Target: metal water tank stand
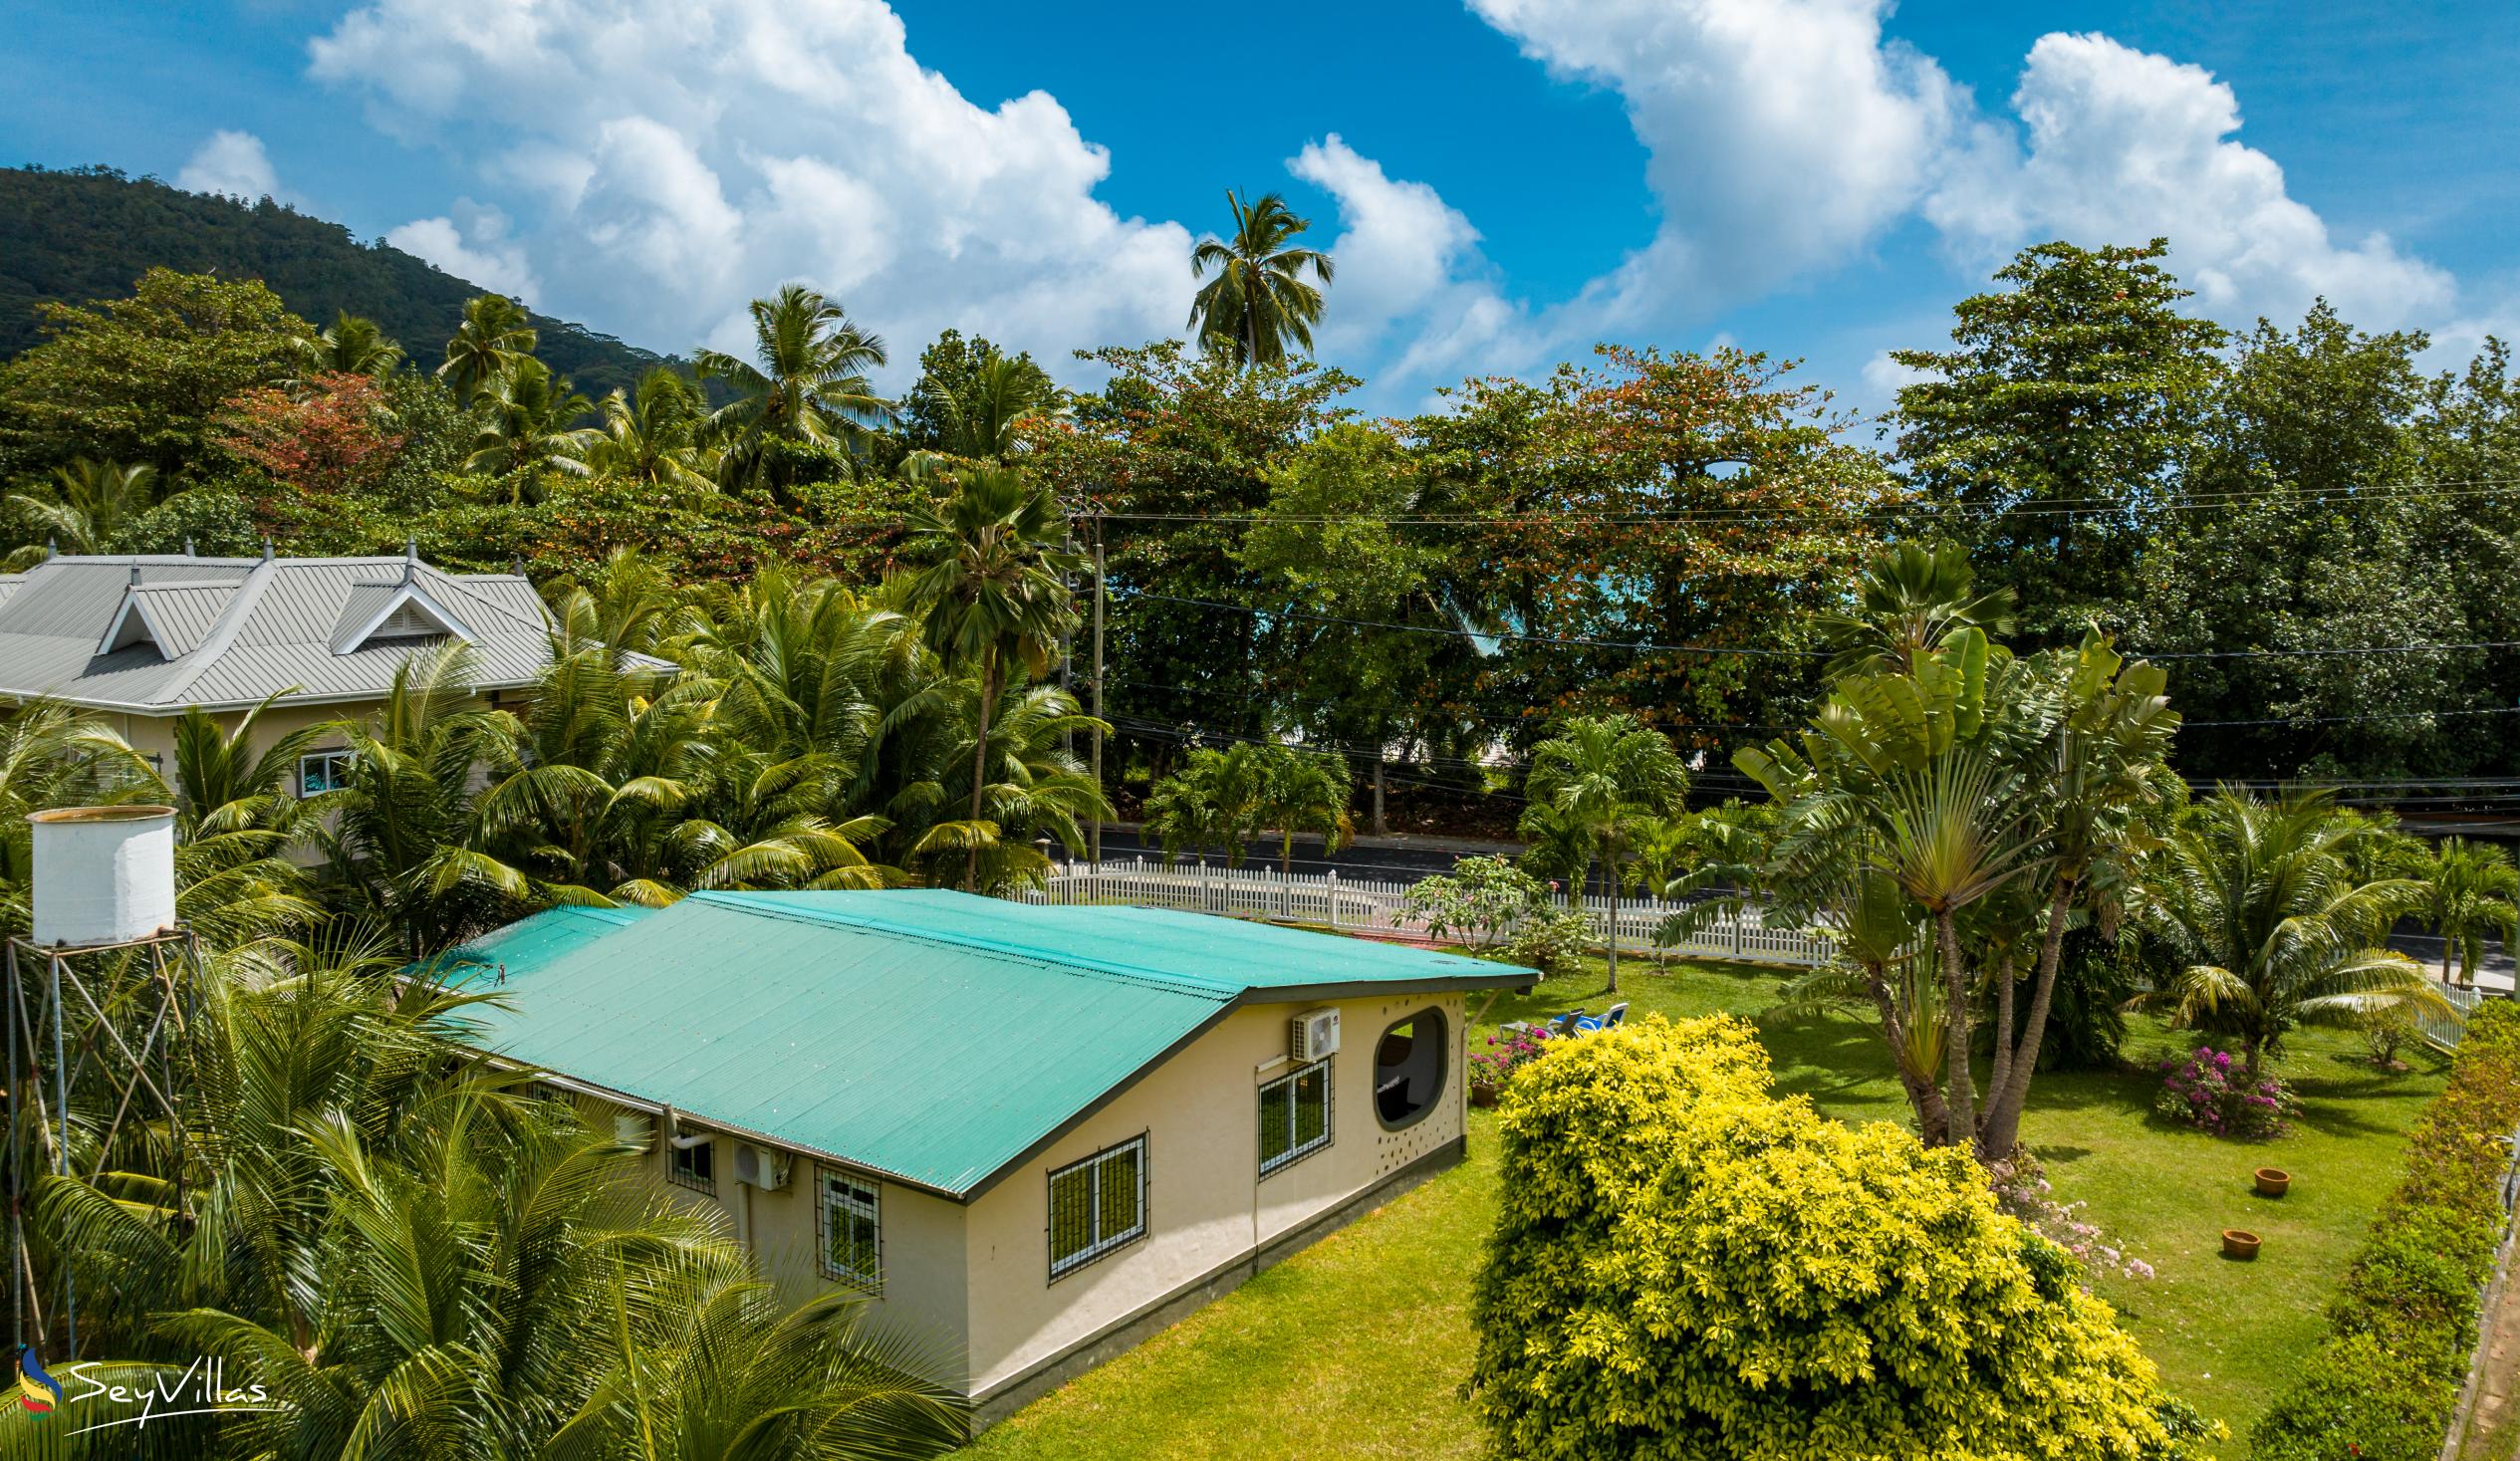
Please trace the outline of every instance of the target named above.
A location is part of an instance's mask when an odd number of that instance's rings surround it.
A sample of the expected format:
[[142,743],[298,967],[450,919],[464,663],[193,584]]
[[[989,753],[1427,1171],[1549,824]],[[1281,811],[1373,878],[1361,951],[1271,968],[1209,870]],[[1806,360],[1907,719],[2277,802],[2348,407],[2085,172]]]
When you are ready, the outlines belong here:
[[[70,1264],[56,1260],[49,1287],[39,1273],[27,1232],[27,1204],[36,1175],[75,1175],[84,1157],[89,1183],[101,1179],[125,1131],[164,1122],[174,1213],[186,1213],[185,1169],[189,1158],[182,1097],[195,1087],[188,1036],[199,1014],[199,944],[191,931],[178,927],[139,939],[108,944],[44,946],[13,937],[5,944],[5,1019],[8,1056],[6,1179],[9,1214],[13,1343],[33,1343],[40,1357],[79,1358],[77,1288]],[[74,1151],[72,1113],[83,1115],[82,1128],[99,1132],[91,1146]]]

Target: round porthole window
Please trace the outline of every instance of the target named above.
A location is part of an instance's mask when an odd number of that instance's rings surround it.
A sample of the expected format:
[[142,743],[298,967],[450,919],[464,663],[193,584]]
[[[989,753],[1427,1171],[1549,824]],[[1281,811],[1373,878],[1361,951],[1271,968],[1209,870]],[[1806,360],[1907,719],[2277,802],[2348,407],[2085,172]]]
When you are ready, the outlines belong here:
[[1374,1098],[1378,1118],[1386,1130],[1409,1126],[1431,1111],[1444,1092],[1449,1046],[1447,1026],[1441,1011],[1428,1007],[1393,1024],[1383,1033],[1375,1052]]

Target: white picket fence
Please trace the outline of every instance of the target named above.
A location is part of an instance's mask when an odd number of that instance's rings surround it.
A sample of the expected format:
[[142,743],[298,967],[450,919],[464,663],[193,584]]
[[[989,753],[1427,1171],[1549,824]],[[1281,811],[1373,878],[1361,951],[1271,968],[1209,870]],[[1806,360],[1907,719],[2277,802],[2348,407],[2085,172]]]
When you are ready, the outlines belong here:
[[[1043,889],[1025,894],[1025,901],[1057,905],[1122,904],[1316,925],[1351,931],[1426,935],[1425,922],[1409,916],[1403,907],[1410,882],[1341,876],[1335,868],[1324,874],[1288,874],[1267,866],[1226,867],[1193,859],[1167,864],[1138,857],[1124,861],[1068,864],[1054,869]],[[1742,917],[1710,920],[1689,939],[1660,952],[1810,967],[1827,960],[1827,944],[1802,928],[1765,926],[1754,909]],[[1657,951],[1652,936],[1663,920],[1685,906],[1650,898],[1617,899],[1595,896],[1581,900],[1599,946],[1615,932],[1622,953],[1648,954]]]
[[[1323,874],[1290,874],[1260,863],[1235,869],[1193,858],[1169,864],[1139,856],[1127,860],[1055,866],[1042,889],[1023,894],[1025,902],[1056,905],[1121,904],[1305,924],[1365,933],[1428,934],[1423,920],[1409,916],[1404,907],[1409,881],[1343,877],[1335,868]],[[1710,919],[1680,943],[1658,951],[1652,936],[1664,919],[1686,906],[1654,899],[1590,896],[1581,901],[1600,947],[1614,930],[1623,954],[1659,953],[1813,968],[1829,959],[1829,943],[1804,927],[1767,927],[1754,907],[1741,916]],[[2467,1016],[2487,995],[2479,990],[2443,989],[2456,1014],[2421,1012],[2416,1018],[2421,1037],[2444,1049],[2456,1048]]]
[[2489,995],[2477,988],[2436,987],[2456,1012],[2455,1016],[2446,1016],[2436,1011],[2417,1009],[2414,1022],[2423,1039],[2445,1050],[2455,1049],[2463,1034],[2465,1020]]

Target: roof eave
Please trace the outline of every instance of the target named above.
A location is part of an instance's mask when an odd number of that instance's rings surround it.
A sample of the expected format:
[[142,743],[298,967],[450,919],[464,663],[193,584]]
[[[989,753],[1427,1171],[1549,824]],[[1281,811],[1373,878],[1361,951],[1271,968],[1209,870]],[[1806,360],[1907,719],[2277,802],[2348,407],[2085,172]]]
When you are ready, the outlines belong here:
[[[352,704],[382,700],[389,692],[389,688],[314,695],[281,692],[274,697],[210,701],[189,699],[158,702],[131,702],[85,696],[62,690],[36,690],[0,685],[0,698],[22,703],[39,699],[80,708],[131,714],[174,716],[194,707],[211,713],[252,709],[270,699],[278,705]],[[504,678],[476,681],[468,687],[476,692],[528,688],[540,683],[538,676],[530,678]]]
[[818,1160],[881,1176],[883,1180],[952,1201],[968,1201],[962,1193],[877,1164],[820,1148],[792,1137],[763,1132],[718,1118],[696,1108],[678,1105],[613,1088],[532,1062],[484,1051],[480,1054],[485,1061],[501,1069],[532,1074],[536,1079],[651,1115],[661,1115],[669,1106],[675,1114],[718,1132],[786,1150]]

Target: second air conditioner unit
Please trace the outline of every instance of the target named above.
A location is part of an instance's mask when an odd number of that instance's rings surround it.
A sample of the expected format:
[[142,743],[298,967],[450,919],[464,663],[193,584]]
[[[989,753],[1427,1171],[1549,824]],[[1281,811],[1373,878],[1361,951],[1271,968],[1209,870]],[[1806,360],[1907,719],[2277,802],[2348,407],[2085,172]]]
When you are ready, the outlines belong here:
[[745,1142],[734,1145],[733,1169],[736,1180],[766,1191],[782,1190],[787,1184],[790,1176],[792,1159],[789,1154],[761,1144]]
[[1292,1019],[1290,1037],[1291,1060],[1301,1063],[1323,1060],[1337,1053],[1340,1043],[1340,1011],[1336,1008],[1324,1008],[1305,1012]]

